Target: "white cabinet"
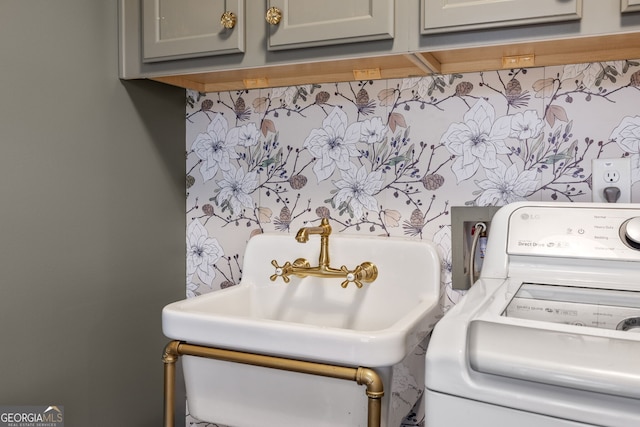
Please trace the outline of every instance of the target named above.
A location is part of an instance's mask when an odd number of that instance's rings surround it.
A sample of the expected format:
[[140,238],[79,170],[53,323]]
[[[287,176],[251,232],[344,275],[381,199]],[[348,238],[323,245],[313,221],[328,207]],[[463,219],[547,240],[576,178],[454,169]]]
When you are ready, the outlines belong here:
[[624,12],[629,12],[640,11],[640,0],[621,0],[621,11]]
[[[181,58],[216,55],[243,52],[245,47],[244,0],[213,1],[209,0],[142,0],[142,19],[143,61],[148,62],[170,60]],[[230,19],[236,19],[231,28],[225,28],[220,20],[225,12]]]
[[331,45],[374,40],[389,39],[394,38],[394,2],[390,0],[324,0],[320,2],[316,0],[269,0],[269,6],[281,11],[282,18],[278,24],[270,25],[268,39],[268,49],[272,50]]
[[582,0],[442,0],[421,0],[421,30],[423,34],[511,26],[534,23],[575,20],[581,18],[582,10]]

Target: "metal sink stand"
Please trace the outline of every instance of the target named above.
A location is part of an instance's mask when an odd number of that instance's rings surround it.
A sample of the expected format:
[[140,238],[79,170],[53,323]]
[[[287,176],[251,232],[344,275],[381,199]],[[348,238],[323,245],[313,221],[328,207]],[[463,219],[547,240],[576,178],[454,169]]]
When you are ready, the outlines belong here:
[[381,399],[384,394],[383,383],[379,376],[373,369],[361,367],[356,368],[325,364],[230,350],[191,344],[175,340],[168,343],[163,353],[164,371],[164,427],[174,427],[175,403],[175,364],[181,355],[195,356],[288,371],[354,381],[359,385],[365,385],[368,402],[368,427],[380,427],[381,417]]

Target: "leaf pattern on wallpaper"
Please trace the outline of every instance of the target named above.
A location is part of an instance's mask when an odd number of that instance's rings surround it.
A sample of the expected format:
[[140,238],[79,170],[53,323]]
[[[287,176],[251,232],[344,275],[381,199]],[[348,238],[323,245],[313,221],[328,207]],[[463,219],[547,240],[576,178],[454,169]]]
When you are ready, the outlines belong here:
[[275,134],[276,133],[276,129],[275,125],[273,121],[268,119],[264,119],[262,122],[261,127],[262,136],[267,137],[270,132]]
[[613,62],[573,64],[566,65],[563,70],[563,80],[572,80],[576,79],[581,82],[582,86],[587,89],[592,89],[601,86],[603,80],[607,79],[616,84],[617,76],[625,72],[624,70],[628,61],[611,61]]
[[555,105],[550,105],[545,114],[545,119],[548,123],[550,127],[554,127],[557,119],[564,122],[568,122],[568,117],[566,111],[563,107]]
[[380,102],[381,106],[389,106],[393,105],[396,99],[396,90],[392,88],[386,88],[388,89],[381,90],[378,94],[378,98]]
[[254,109],[257,113],[264,113],[267,109],[269,106],[269,99],[264,97],[260,97],[253,100],[252,105]]
[[407,125],[404,116],[401,114],[395,112],[390,114],[389,119],[389,127],[392,132],[395,132],[398,126],[405,128],[407,128]]
[[552,97],[553,93],[557,90],[557,86],[559,86],[559,80],[554,78],[546,78],[535,81],[532,86],[535,92],[535,97],[544,99]]
[[386,209],[382,211],[383,216],[383,220],[386,226],[389,227],[399,227],[399,222],[401,218],[401,214],[399,211],[391,209]]

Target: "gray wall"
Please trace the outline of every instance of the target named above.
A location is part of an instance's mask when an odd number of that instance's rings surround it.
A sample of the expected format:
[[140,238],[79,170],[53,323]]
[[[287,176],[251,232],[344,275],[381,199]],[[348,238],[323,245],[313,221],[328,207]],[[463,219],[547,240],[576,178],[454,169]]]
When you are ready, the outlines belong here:
[[0,344],[0,405],[64,405],[67,427],[160,426],[162,418],[162,348],[167,341],[161,334],[161,308],[167,303],[184,297],[184,91],[152,82],[121,82],[117,76],[117,9],[116,0],[0,0]]

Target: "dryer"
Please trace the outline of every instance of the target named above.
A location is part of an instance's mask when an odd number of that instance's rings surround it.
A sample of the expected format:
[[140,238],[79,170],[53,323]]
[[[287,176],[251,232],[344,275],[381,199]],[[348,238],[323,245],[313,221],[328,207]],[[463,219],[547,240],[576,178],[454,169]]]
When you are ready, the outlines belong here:
[[549,427],[584,426],[627,427],[640,426],[640,205],[620,204],[519,202],[502,207],[493,218],[485,259],[480,277],[458,304],[451,309],[435,327],[427,350],[425,403],[426,427],[487,426]]

